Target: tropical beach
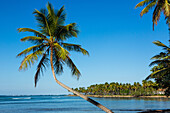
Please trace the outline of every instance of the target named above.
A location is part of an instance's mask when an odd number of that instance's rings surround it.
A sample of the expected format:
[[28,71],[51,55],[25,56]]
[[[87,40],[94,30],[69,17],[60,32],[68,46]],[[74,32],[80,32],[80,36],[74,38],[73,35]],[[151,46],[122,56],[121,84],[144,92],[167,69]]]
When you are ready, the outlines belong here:
[[17,113],[68,113],[100,113],[104,112],[109,113],[141,113],[162,112],[166,113],[170,112],[170,38],[170,0],[139,0],[130,2],[126,1],[113,1],[109,0],[103,1],[84,1],[76,0],[70,1],[66,0],[62,1],[56,1],[52,0],[46,1],[21,1],[17,0],[15,1],[7,0],[2,2],[2,12],[1,25],[0,29],[2,33],[0,46],[1,50],[0,60],[1,58],[0,73],[0,112],[4,113],[8,113],[12,112]]

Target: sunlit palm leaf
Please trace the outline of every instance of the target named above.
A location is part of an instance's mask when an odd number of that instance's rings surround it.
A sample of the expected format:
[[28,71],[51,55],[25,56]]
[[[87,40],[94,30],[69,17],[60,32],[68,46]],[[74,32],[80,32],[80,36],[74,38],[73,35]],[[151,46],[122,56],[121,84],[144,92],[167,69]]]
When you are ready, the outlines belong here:
[[147,13],[148,12],[153,8],[154,8],[152,20],[153,24],[153,31],[154,29],[154,25],[158,25],[157,24],[160,19],[161,12],[163,12],[165,16],[165,18],[167,21],[166,23],[170,26],[169,21],[170,23],[170,3],[169,5],[168,0],[144,0],[142,1],[135,6],[135,8],[137,8],[143,6],[144,6],[144,8],[141,12],[140,15],[143,16],[143,14]]
[[53,57],[54,69],[56,74],[59,75],[63,73],[63,66],[62,65],[64,64],[62,59],[61,59],[59,54],[57,50],[55,48],[53,51]]
[[68,50],[70,51],[74,51],[83,53],[85,55],[89,55],[88,51],[80,47],[82,46],[74,44],[62,43],[63,47]]
[[36,61],[37,61],[39,56],[43,54],[44,53],[40,50],[37,51],[26,56],[22,62],[19,68],[19,70],[23,70],[22,69],[24,70],[28,68],[28,64],[30,66],[34,64],[35,62]]
[[135,6],[135,8],[147,5],[152,2],[156,0],[144,0],[142,1]]
[[18,28],[18,31],[21,32],[31,32],[38,36],[43,37],[45,38],[46,36],[41,33],[40,32],[33,29],[27,28]]
[[159,5],[157,5],[154,10],[152,19],[153,25],[153,31],[154,29],[154,25],[157,25],[157,23],[160,19],[161,9],[162,7]]
[[33,52],[45,46],[42,46],[42,44],[40,45],[36,45],[28,48],[23,51],[17,55],[17,57],[28,54],[28,53],[32,51]]
[[65,61],[65,62],[67,65],[67,66],[71,68],[72,75],[75,75],[77,78],[78,80],[81,74],[77,67],[76,66],[70,58],[68,55],[67,58]]
[[154,41],[153,43],[158,46],[163,47],[165,47],[167,50],[168,47],[164,44],[159,41]]
[[149,10],[155,6],[156,2],[156,0],[153,1],[149,4],[141,11],[140,15],[143,16],[143,14],[146,14]]
[[59,57],[60,58],[64,60],[65,60],[67,55],[69,55],[69,52],[62,47],[57,43],[54,43],[54,46],[57,51],[58,51]]

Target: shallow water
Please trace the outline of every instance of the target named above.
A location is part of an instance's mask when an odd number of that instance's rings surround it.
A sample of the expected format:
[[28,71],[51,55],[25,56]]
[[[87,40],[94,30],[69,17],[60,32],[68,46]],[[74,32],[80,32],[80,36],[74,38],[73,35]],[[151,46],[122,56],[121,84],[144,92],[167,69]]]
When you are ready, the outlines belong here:
[[[79,97],[61,96],[57,96],[51,95],[53,96],[45,95],[46,96],[39,95],[27,96],[0,96],[0,113],[88,113],[105,113],[95,106],[84,100]],[[140,98],[92,98],[95,100],[99,102],[112,110],[113,112],[118,113],[135,113],[148,110],[156,110],[160,109],[162,110],[166,109],[170,109],[170,99],[160,98],[149,99],[145,98],[146,99]]]

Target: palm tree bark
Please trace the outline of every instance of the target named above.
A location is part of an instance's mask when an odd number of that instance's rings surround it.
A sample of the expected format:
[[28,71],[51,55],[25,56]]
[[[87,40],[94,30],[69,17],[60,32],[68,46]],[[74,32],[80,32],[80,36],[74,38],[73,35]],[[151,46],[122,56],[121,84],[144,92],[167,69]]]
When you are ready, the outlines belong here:
[[78,92],[73,90],[73,89],[69,87],[57,80],[57,79],[55,75],[53,63],[53,49],[51,46],[51,50],[50,59],[51,67],[53,75],[54,78],[57,83],[64,88],[71,92],[84,99],[95,105],[107,113],[115,113],[113,112],[109,109],[99,103],[84,95]]

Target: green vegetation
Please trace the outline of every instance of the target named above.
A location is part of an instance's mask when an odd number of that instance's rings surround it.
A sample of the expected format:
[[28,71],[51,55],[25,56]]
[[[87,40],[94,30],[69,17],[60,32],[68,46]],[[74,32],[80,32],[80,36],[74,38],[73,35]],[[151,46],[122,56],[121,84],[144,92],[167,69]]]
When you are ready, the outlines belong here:
[[37,70],[35,74],[35,88],[36,86],[42,71],[47,67],[48,67],[50,63],[53,75],[53,76],[56,82],[61,86],[71,92],[79,96],[95,105],[108,113],[112,113],[112,111],[107,108],[99,103],[73,90],[69,87],[57,80],[55,73],[56,74],[62,74],[63,72],[63,65],[66,64],[70,69],[71,67],[72,74],[78,78],[79,78],[80,74],[80,72],[76,66],[73,62],[70,57],[70,53],[67,51],[73,51],[80,52],[84,55],[89,55],[88,51],[87,51],[80,46],[81,45],[65,43],[66,40],[72,37],[77,37],[78,30],[76,24],[77,23],[71,23],[67,25],[65,25],[66,13],[64,13],[64,6],[60,9],[55,11],[53,7],[49,2],[47,5],[47,10],[45,9],[41,9],[40,11],[36,10],[34,12],[39,28],[39,30],[38,31],[33,29],[27,28],[19,28],[18,31],[21,32],[30,32],[35,34],[35,36],[28,36],[21,39],[23,42],[27,41],[32,42],[33,46],[26,49],[17,55],[18,57],[21,56],[25,56],[19,68],[20,70],[24,69],[24,70],[28,68],[28,66],[32,66],[36,61],[40,61],[39,62],[37,66]]
[[153,13],[152,19],[153,25],[153,31],[154,29],[154,25],[157,25],[157,23],[160,19],[161,12],[163,12],[165,17],[166,23],[167,25],[168,23],[169,31],[169,47],[159,41],[154,41],[153,43],[163,48],[164,52],[162,52],[159,54],[151,58],[152,59],[156,60],[152,62],[151,62],[150,66],[156,65],[151,69],[152,73],[146,78],[146,80],[150,79],[154,79],[160,88],[164,88],[166,90],[165,92],[166,96],[169,96],[170,94],[170,0],[144,0],[137,4],[135,8],[142,7],[140,6],[145,6],[145,8],[141,11],[140,15],[142,16],[146,13],[153,8],[154,8]]
[[156,42],[152,42],[156,45],[162,47],[162,49],[165,51],[160,53],[159,54],[152,57],[151,59],[152,59],[155,61],[151,62],[150,66],[157,65],[153,67],[152,67],[151,71],[153,72],[146,78],[146,80],[150,79],[154,79],[160,88],[166,89],[165,91],[165,95],[168,96],[170,95],[170,55],[169,57],[170,53],[170,48],[164,44],[158,41],[154,41]]
[[154,29],[154,25],[157,25],[157,23],[160,19],[161,12],[163,12],[165,16],[166,21],[170,28],[170,18],[169,20],[170,16],[170,0],[144,0],[142,1],[135,6],[135,8],[141,7],[143,7],[141,6],[146,7],[141,11],[140,16],[144,16],[142,15],[145,14],[149,12],[150,9],[151,11],[154,7],[152,19],[153,25],[153,31]]
[[129,83],[122,83],[114,82],[110,83],[110,84],[106,82],[105,84],[98,84],[92,85],[86,88],[84,87],[75,88],[74,90],[75,90],[79,92],[83,93],[87,95],[129,95],[138,97],[139,96],[148,96],[155,95],[156,92],[157,94],[157,90],[158,86],[155,82],[143,80],[142,82],[142,86],[139,82],[134,82],[134,84],[133,85]]

